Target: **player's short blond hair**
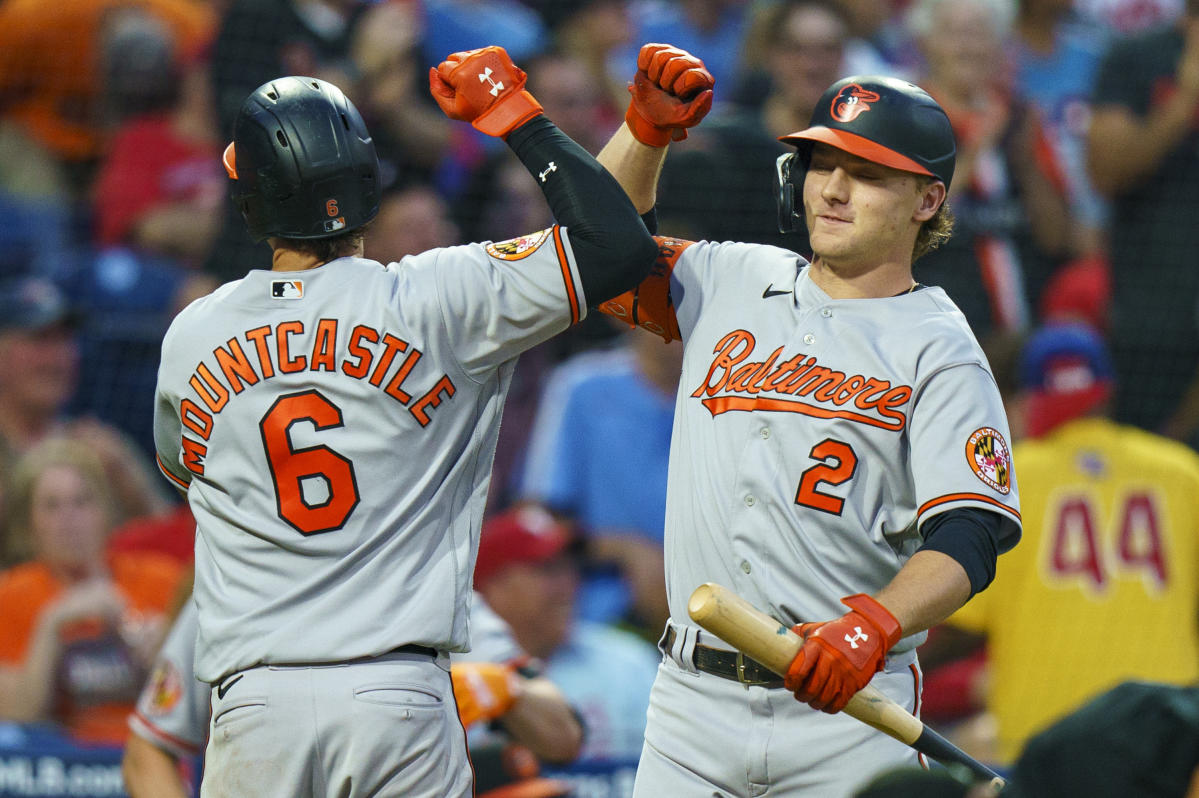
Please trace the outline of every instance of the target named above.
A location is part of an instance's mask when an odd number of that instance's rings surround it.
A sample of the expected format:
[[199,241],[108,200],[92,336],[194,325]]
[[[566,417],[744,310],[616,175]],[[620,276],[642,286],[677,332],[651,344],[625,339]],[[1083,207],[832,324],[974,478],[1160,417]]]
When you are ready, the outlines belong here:
[[947,199],[932,217],[922,224],[918,232],[913,251],[913,261],[944,243],[951,237],[955,219],[954,215]]

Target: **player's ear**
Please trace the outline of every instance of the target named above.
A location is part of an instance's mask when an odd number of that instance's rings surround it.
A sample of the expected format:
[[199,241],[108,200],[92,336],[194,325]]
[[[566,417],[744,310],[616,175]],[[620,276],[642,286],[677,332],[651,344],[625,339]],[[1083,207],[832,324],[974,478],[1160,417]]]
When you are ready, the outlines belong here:
[[917,206],[913,215],[913,220],[921,223],[930,219],[934,216],[944,202],[947,196],[947,190],[944,183],[936,179],[928,179],[920,186]]

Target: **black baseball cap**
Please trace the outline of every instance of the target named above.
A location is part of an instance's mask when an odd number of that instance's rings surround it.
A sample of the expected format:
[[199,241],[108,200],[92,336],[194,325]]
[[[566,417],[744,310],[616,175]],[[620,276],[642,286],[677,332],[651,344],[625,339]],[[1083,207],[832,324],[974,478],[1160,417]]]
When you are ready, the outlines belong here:
[[0,332],[16,329],[29,330],[40,330],[60,325],[75,326],[79,320],[78,315],[72,308],[63,292],[51,280],[38,276],[26,276],[19,278],[10,278],[0,282]]
[[1185,795],[1199,764],[1199,686],[1178,686],[1130,680],[1094,698],[1032,738],[1017,759],[1002,798],[1059,798],[1063,796],[1085,796],[1094,798],[1176,798]]
[[859,75],[845,78],[833,84],[824,92],[813,111],[808,128],[780,138],[782,142],[795,146],[806,164],[814,142],[822,142],[870,161],[906,171],[935,177],[948,187],[953,175],[956,152],[956,143],[950,120],[940,105],[925,91],[915,84],[888,76]]

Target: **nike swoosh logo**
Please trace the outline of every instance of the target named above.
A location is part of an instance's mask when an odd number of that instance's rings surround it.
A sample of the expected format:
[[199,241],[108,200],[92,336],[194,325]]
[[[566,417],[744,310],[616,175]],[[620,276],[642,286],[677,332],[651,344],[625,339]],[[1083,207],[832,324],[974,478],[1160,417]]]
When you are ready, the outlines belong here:
[[218,685],[217,689],[218,697],[222,700],[230,688],[243,678],[244,674],[240,674],[235,677],[222,684]]
[[771,290],[774,284],[770,284],[764,291],[762,295],[763,300],[774,296],[787,295],[793,292],[790,290]]

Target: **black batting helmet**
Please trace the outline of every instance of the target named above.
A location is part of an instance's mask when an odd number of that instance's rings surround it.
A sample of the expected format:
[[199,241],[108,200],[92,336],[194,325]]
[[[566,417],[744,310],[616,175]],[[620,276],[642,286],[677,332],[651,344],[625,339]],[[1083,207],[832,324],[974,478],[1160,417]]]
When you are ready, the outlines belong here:
[[777,162],[780,231],[787,232],[795,229],[796,211],[794,199],[795,186],[801,184],[814,143],[822,142],[868,160],[901,170],[934,177],[949,187],[954,171],[956,146],[951,124],[944,110],[926,91],[911,83],[886,76],[853,76],[837,81],[824,92],[814,110],[808,128],[778,139],[796,147],[796,152],[780,156]]
[[231,196],[241,213],[252,236],[258,241],[270,236],[300,239],[318,239],[339,235],[365,225],[379,212],[379,163],[373,141],[358,110],[336,86],[315,78],[292,76],[269,81],[244,100],[234,126],[234,140],[225,151],[224,162],[233,184]]

